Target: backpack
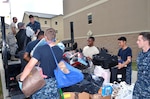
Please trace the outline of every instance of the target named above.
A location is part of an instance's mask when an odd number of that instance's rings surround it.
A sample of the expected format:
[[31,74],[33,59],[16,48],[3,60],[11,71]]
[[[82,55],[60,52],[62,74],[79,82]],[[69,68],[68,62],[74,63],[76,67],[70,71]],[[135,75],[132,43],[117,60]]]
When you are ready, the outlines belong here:
[[103,48],[101,48],[100,53],[95,55],[93,55],[93,57],[92,61],[94,65],[98,65],[103,67],[101,68],[108,69],[117,65],[118,65],[118,57],[114,55],[109,54],[107,49]]

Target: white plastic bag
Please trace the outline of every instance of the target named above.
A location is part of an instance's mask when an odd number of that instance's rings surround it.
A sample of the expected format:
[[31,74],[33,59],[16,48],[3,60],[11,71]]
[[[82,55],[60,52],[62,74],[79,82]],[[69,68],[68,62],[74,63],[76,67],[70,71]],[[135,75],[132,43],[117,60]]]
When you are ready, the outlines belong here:
[[103,85],[104,84],[110,83],[110,70],[108,69],[104,69],[100,66],[95,66],[94,73],[94,75],[101,77],[105,78],[104,79]]
[[132,99],[133,90],[134,86],[134,83],[130,85],[126,84],[126,82],[121,82],[113,85],[113,90],[114,90],[112,94],[112,98],[113,97],[116,99]]
[[26,29],[26,34],[27,36],[32,38],[32,41],[36,39],[36,37],[35,32],[30,28],[32,27],[27,26]]

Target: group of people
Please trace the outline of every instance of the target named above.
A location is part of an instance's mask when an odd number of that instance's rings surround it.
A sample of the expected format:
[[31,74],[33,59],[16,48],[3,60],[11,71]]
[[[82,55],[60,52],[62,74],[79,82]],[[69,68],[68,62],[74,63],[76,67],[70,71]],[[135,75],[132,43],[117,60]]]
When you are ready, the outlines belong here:
[[[16,60],[15,56],[15,52],[18,45],[18,50],[20,54],[21,62],[23,63],[22,74],[19,80],[20,84],[28,75],[34,66],[40,61],[40,65],[39,65],[42,69],[43,70],[43,74],[47,76],[47,78],[45,78],[46,84],[44,87],[32,95],[32,99],[41,99],[41,97],[44,99],[59,99],[60,96],[57,88],[56,81],[53,70],[56,68],[56,64],[50,48],[51,47],[55,55],[58,62],[62,60],[63,50],[57,45],[56,38],[56,31],[52,28],[47,29],[45,32],[41,30],[40,23],[34,20],[34,17],[35,16],[31,15],[29,16],[30,22],[26,25],[31,27],[35,33],[37,37],[37,39],[31,42],[31,38],[26,35],[25,23],[19,22],[17,25],[19,29],[17,33],[15,24],[17,23],[17,18],[13,16],[13,22],[11,25],[11,31],[8,35],[8,43],[10,48],[11,56],[11,60]],[[149,75],[150,69],[150,39],[150,32],[143,32],[139,34],[137,42],[139,48],[143,49],[142,50],[139,54],[137,58],[138,74],[137,81],[136,81],[133,93],[133,99],[149,99],[150,97],[150,73]],[[126,68],[126,80],[125,80],[127,84],[131,84],[132,66],[131,67],[132,61],[132,52],[131,48],[127,46],[127,41],[126,37],[122,37],[118,38],[118,43],[120,47],[118,51],[118,58],[123,62],[119,62],[117,66],[118,66],[118,69]],[[88,45],[83,48],[83,55],[87,57],[87,59],[91,60],[93,55],[99,53],[99,49],[96,47],[94,45],[95,38],[93,37],[89,37],[87,41]],[[30,54],[32,50],[35,46],[42,38],[45,38],[46,42],[46,44],[41,46],[37,46],[31,58]],[[15,39],[17,39],[17,44],[15,40]]]
[[[10,26],[10,31],[7,36],[7,42],[9,46],[10,52],[11,57],[10,58],[11,61],[15,61],[18,60],[15,56],[17,52],[19,52],[25,49],[26,46],[31,40],[32,39],[31,36],[26,33],[27,32],[26,27],[30,27],[32,29],[36,36],[37,36],[40,31],[41,31],[41,27],[39,22],[35,20],[34,21],[34,17],[33,15],[29,15],[29,19],[30,21],[25,27],[25,24],[21,22],[18,23],[16,28],[17,18],[18,17],[13,17],[12,20],[12,22]],[[19,30],[17,33],[17,26]]]
[[[120,37],[119,39],[118,37],[118,42],[120,47],[121,47],[118,52],[118,56],[119,60],[121,60],[124,62],[120,63],[118,61],[118,69],[126,68],[126,82],[127,84],[131,84],[131,73],[132,69],[131,65],[132,51],[130,47],[128,47],[126,41],[127,43],[126,37]],[[83,55],[87,57],[88,59],[92,59],[92,56],[99,53],[99,49],[95,46],[94,45],[95,38],[93,37],[89,37],[87,41],[88,42],[88,46],[85,46],[83,49]]]
[[[15,57],[16,51],[17,49],[19,56],[19,57],[21,61],[21,70],[22,74],[19,80],[19,84],[21,89],[22,85],[20,85],[24,79],[25,79],[35,65],[36,66],[38,62],[40,64],[38,65],[42,68],[43,74],[44,75],[46,75],[45,82],[46,80],[46,85],[41,89],[35,93],[30,97],[33,99],[41,99],[41,97],[44,99],[60,99],[59,93],[57,87],[55,77],[53,72],[56,67],[56,64],[53,57],[52,52],[50,48],[51,47],[53,51],[58,62],[61,60],[62,60],[63,52],[64,50],[61,44],[56,41],[56,33],[55,29],[51,28],[48,28],[45,32],[41,30],[40,24],[39,22],[34,20],[34,16],[33,15],[29,15],[30,22],[25,26],[25,24],[21,22],[20,21],[17,25],[19,30],[18,33],[16,29],[17,18],[15,17],[13,17],[13,21],[10,27],[11,27],[11,30],[9,34],[8,35],[8,42],[7,40],[11,53],[11,59],[12,61],[19,60]],[[32,41],[30,37],[27,34],[26,26],[29,26],[34,32],[37,38],[37,39]],[[43,37],[45,39],[46,43],[42,46],[38,46],[34,51],[32,57],[30,54],[33,49]]]
[[[150,73],[149,75],[150,71],[150,32],[143,32],[139,34],[138,38],[136,44],[137,42],[138,47],[142,49],[142,50],[139,54],[137,58],[137,65],[138,71],[137,80],[134,87],[133,94],[133,99],[150,99]],[[118,51],[118,66],[117,64],[118,69],[126,69],[126,71],[125,78],[126,76],[125,82],[130,85],[131,84],[132,76],[132,50],[131,48],[127,46],[127,41],[126,37],[119,37],[118,40],[118,44],[120,47],[120,49]],[[98,48],[94,46],[95,37],[89,37],[87,41],[88,42],[88,46],[86,46],[83,48],[83,52],[84,56],[88,57],[88,59],[92,59],[92,57],[94,54],[98,54],[99,52]]]

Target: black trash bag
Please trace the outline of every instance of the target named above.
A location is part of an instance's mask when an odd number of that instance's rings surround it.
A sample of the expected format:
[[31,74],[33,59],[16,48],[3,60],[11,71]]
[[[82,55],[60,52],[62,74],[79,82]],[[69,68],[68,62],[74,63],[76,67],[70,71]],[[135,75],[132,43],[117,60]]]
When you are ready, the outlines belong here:
[[98,65],[103,67],[102,68],[106,69],[110,69],[112,67],[116,66],[118,63],[118,57],[114,55],[109,54],[107,50],[105,49],[101,49],[100,53],[98,54],[93,55],[93,60],[92,61],[94,65]]
[[112,55],[110,59],[109,66],[109,68],[113,67],[117,65],[118,65],[118,56],[114,55]]

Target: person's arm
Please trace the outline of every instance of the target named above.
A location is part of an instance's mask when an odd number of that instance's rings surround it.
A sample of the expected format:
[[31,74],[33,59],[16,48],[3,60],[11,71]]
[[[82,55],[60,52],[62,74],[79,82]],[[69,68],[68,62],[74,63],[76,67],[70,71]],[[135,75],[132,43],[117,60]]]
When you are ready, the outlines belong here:
[[40,29],[38,29],[35,35],[37,36],[40,31]]
[[11,27],[11,29],[14,35],[16,35],[16,27]]
[[41,29],[41,26],[39,22],[37,24],[37,32],[34,34],[37,36]]
[[118,69],[120,69],[127,66],[131,61],[131,56],[128,56],[126,61],[121,64],[120,62],[118,65]]
[[28,52],[25,52],[23,57],[28,63],[31,58]]
[[38,61],[36,58],[32,57],[28,63],[25,67],[20,78],[20,81],[23,81],[29,74],[34,66],[35,66]]

